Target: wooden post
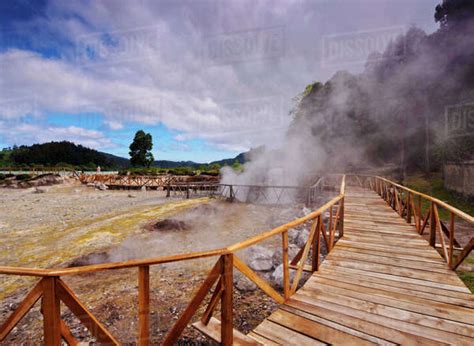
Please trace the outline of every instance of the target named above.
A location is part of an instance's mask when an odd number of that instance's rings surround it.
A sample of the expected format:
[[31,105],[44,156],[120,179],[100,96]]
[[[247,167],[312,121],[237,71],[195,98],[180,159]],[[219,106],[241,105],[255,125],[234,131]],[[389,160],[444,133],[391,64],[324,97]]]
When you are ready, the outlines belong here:
[[421,204],[421,195],[418,195],[418,220],[419,218],[418,225],[418,232],[422,231],[421,230],[422,225],[423,221],[423,218]]
[[189,187],[190,186],[186,185],[186,199],[189,199],[190,194],[189,193]]
[[290,294],[290,278],[289,267],[288,246],[289,243],[288,238],[288,231],[286,231],[282,233],[282,250],[283,272],[283,281],[284,295],[285,299],[289,298]]
[[331,233],[333,229],[333,211],[334,205],[332,205],[329,209],[330,214],[329,217],[329,222],[328,227]]
[[430,246],[435,247],[436,237],[436,222],[434,208],[434,202],[431,202],[430,207],[430,222],[429,220],[430,226],[430,235],[429,242]]
[[339,228],[339,234],[341,238],[344,234],[344,197],[342,197],[342,198],[340,201],[341,205],[340,214],[340,218],[339,223],[340,221]]
[[411,215],[412,211],[411,210],[411,193],[409,192],[407,192],[406,205],[406,213],[407,211],[406,219],[407,223],[411,224]]
[[150,297],[150,287],[149,266],[140,266],[138,273],[138,303],[139,337],[138,344],[141,346],[149,345],[150,313],[149,303]]
[[45,277],[43,280],[43,290],[42,309],[43,315],[44,337],[44,345],[61,345],[61,330],[60,301],[56,293],[56,277]]
[[[321,215],[319,216],[318,217],[318,222],[315,236],[313,237],[312,260],[312,271],[314,272],[319,270],[320,260],[320,243],[321,238],[322,224],[323,220]],[[329,248],[328,251],[330,251]]]
[[171,187],[169,181],[167,185],[167,190],[166,197],[169,198],[170,196]]
[[452,266],[453,262],[453,254],[454,234],[454,222],[455,214],[452,212],[450,212],[450,219],[449,238],[449,256],[448,263],[450,267]]
[[221,300],[221,345],[233,345],[233,254],[229,254],[221,256],[222,262],[222,272],[221,276],[223,289],[223,292]]
[[230,202],[233,202],[234,200],[234,198],[233,185],[230,185]]

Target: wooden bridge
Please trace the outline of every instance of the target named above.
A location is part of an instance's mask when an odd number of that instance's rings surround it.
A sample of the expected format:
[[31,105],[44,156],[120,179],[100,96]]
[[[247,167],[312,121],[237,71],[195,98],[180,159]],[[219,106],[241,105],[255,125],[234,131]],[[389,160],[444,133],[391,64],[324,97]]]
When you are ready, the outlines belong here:
[[317,198],[325,188],[321,178],[313,185],[307,186],[259,185],[237,184],[227,184],[219,183],[218,177],[208,177],[201,180],[203,177],[190,177],[167,174],[149,176],[143,175],[96,174],[79,174],[79,181],[84,184],[105,184],[108,188],[123,189],[163,189],[166,193],[166,197],[195,198],[206,196],[221,197],[229,201],[237,200],[243,202],[255,204],[288,204],[298,202],[304,203],[308,206],[314,206],[318,199]]
[[349,187],[345,198],[344,236],[340,239],[320,267],[303,286],[275,312],[249,335],[261,343],[324,344],[470,344],[474,343],[474,297],[454,272],[450,270],[438,252],[429,245],[418,233],[415,226],[409,225],[374,192],[366,189]]
[[[64,282],[62,276],[133,267],[138,269],[138,289],[139,345],[150,344],[150,289],[149,284],[150,266],[205,257],[219,257],[212,269],[162,343],[168,345],[175,343],[207,295],[211,292],[211,298],[202,316],[193,325],[211,338],[225,345],[236,344],[292,344],[296,345],[343,344],[472,344],[474,339],[474,297],[453,271],[473,249],[474,238],[461,249],[455,238],[455,224],[460,218],[474,226],[474,218],[436,199],[406,188],[380,177],[352,176],[346,178],[342,176],[340,194],[313,213],[229,247],[210,251],[149,259],[62,269],[35,269],[0,267],[0,274],[35,276],[40,277],[39,282],[0,328],[0,340],[4,340],[14,327],[41,297],[45,344],[59,346],[61,338],[71,345],[78,344],[67,325],[61,320],[60,302],[64,303],[101,343],[120,344]],[[233,267],[240,271],[280,304],[279,308],[246,336],[233,328]],[[279,292],[254,272],[235,253],[273,237],[281,237],[283,273],[283,291]],[[311,226],[308,241],[293,259],[288,258],[288,231],[304,224]],[[298,289],[303,271],[313,272],[308,281]],[[321,245],[324,241],[329,254],[321,264]],[[450,216],[447,223],[439,217],[439,208],[445,209]],[[220,302],[220,320],[212,316]],[[295,271],[294,279],[290,281],[290,269]],[[428,241],[422,237],[426,230],[429,236]],[[422,207],[422,200],[429,203],[427,208]]]

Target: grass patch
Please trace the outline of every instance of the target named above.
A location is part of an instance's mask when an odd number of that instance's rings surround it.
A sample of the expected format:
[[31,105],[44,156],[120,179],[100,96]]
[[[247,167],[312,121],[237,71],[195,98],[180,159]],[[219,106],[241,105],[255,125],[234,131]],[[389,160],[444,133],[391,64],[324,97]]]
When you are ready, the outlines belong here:
[[469,257],[464,260],[464,261],[470,264],[474,264],[474,257]]
[[[422,193],[432,196],[456,208],[465,212],[470,215],[474,215],[474,203],[470,202],[457,193],[447,190],[443,185],[443,179],[441,174],[434,174],[429,178],[420,175],[407,177],[403,183],[405,186]],[[440,217],[445,220],[449,219],[449,212],[440,207],[439,210]],[[430,202],[426,200],[422,199],[422,208],[424,212],[429,208]],[[417,199],[415,196],[415,203],[417,203]]]
[[470,272],[464,272],[458,271],[457,273],[466,286],[469,288],[472,293],[474,293],[474,273]]

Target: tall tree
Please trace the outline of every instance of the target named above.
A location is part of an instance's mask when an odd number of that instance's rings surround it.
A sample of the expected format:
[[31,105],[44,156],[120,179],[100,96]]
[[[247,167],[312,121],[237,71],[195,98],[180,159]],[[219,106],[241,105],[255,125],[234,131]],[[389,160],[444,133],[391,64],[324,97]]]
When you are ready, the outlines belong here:
[[441,4],[437,5],[435,9],[435,21],[440,23],[441,27],[442,28],[454,29],[457,26],[465,24],[468,21],[472,21],[474,13],[474,1],[470,0],[443,0]]
[[154,162],[154,158],[151,152],[152,147],[153,147],[151,134],[145,133],[142,129],[136,132],[134,139],[129,148],[130,162],[132,166],[137,167],[148,167]]

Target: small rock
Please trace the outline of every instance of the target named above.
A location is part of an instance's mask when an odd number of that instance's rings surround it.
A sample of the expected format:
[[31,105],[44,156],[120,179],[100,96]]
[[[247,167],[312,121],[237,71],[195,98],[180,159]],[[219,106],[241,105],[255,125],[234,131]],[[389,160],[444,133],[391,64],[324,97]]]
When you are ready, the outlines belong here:
[[254,246],[249,248],[246,253],[247,257],[247,261],[250,268],[257,271],[270,271],[273,267],[273,263],[272,259],[273,253],[271,250],[266,248],[262,246]]
[[253,291],[257,289],[257,288],[256,284],[251,281],[241,273],[237,271],[234,274],[233,280],[235,288],[243,292]]
[[[283,286],[283,264],[280,264],[271,275],[271,280],[276,287],[282,288]],[[293,282],[294,277],[296,273],[296,271],[292,270],[290,270],[290,282]]]
[[[278,267],[282,263],[283,255],[283,251],[281,247],[278,247],[273,254],[272,259],[273,264],[274,268]],[[299,247],[293,244],[289,244],[288,251],[288,256],[290,261],[297,255],[300,249]]]
[[300,248],[304,247],[308,241],[309,235],[310,232],[306,229],[301,229],[303,230],[300,230],[297,238],[296,239],[295,244]]
[[128,198],[135,198],[137,197],[131,194],[128,194]]
[[94,185],[96,189],[103,191],[108,189],[107,185],[106,185],[102,183],[97,183]]
[[296,240],[299,234],[299,230],[295,229],[289,229],[288,234],[289,242],[294,244],[295,242],[296,244]]

